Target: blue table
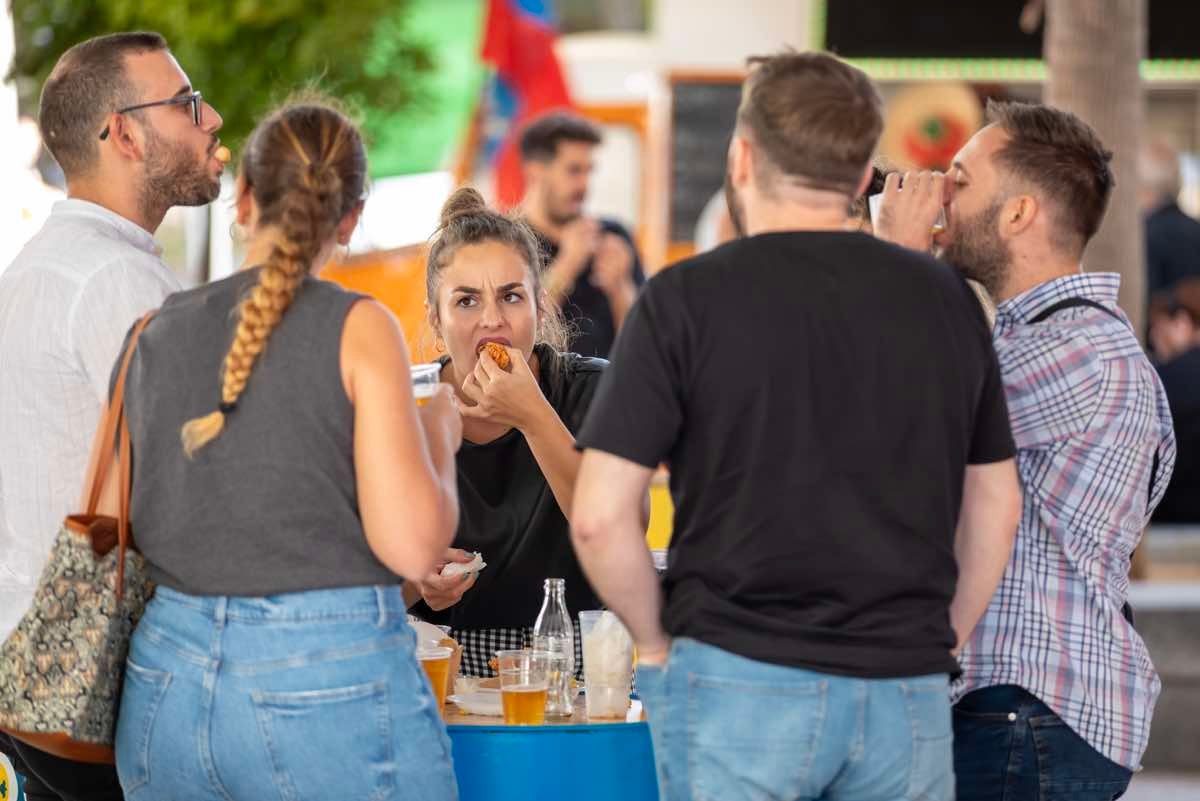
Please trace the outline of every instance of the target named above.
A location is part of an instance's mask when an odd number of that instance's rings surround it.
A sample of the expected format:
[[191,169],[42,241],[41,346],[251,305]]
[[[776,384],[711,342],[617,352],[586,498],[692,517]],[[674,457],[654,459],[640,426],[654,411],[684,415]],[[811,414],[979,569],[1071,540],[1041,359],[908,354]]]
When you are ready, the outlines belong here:
[[579,705],[572,721],[538,726],[506,726],[500,719],[456,714],[448,708],[447,721],[461,801],[557,801],[658,801],[658,793],[649,728],[645,722],[587,723]]

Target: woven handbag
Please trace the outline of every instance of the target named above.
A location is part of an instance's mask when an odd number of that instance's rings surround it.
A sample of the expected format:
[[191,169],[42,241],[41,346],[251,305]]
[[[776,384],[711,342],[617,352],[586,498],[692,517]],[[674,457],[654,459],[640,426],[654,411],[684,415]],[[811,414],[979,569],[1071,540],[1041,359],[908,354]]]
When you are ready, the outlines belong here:
[[120,486],[118,518],[96,514],[111,459],[101,456],[88,495],[86,512],[65,518],[39,582],[31,608],[0,648],[0,730],[45,752],[71,760],[94,763],[112,763],[116,719],[129,639],[152,591],[141,555],[130,548],[129,510],[131,482],[131,448],[123,401],[126,376],[137,340],[152,315],[146,315],[135,327],[124,355],[112,398],[102,423],[103,443],[115,443]]

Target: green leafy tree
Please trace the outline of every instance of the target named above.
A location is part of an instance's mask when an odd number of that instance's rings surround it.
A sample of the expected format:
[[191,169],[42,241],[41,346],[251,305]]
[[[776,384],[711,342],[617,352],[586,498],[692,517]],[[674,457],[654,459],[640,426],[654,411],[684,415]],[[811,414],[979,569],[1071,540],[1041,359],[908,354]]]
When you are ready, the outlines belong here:
[[62,53],[73,44],[96,35],[123,30],[153,30],[163,34],[194,85],[224,116],[223,139],[236,149],[263,113],[298,88],[319,88],[365,113],[368,140],[385,131],[372,130],[374,120],[384,123],[407,109],[430,102],[422,88],[424,77],[433,67],[428,47],[407,32],[406,22],[413,0],[12,0],[16,51],[12,77],[18,81],[23,108],[32,111],[44,79]]

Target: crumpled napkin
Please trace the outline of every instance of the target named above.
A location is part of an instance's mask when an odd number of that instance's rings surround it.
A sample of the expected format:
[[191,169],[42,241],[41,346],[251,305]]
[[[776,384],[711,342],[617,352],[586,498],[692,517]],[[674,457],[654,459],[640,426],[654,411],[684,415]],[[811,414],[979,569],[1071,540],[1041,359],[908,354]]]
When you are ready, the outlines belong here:
[[446,564],[442,569],[440,573],[441,577],[451,577],[473,572],[478,572],[487,566],[479,552],[475,552],[473,561],[467,563],[451,562]]

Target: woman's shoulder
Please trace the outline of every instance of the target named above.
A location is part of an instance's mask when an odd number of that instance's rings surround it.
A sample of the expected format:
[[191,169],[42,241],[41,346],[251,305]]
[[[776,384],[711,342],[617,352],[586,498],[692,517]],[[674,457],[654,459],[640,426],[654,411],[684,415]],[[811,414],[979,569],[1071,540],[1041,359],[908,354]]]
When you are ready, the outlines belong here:
[[310,291],[330,296],[353,298],[366,298],[370,296],[347,288],[333,281],[314,275],[309,275],[304,278],[304,291]]
[[606,359],[585,356],[569,351],[558,351],[549,345],[538,345],[536,351],[540,360],[548,366],[558,380],[568,386],[578,383],[590,383],[598,380],[609,364]]
[[564,371],[571,379],[590,380],[596,380],[608,366],[609,362],[603,358],[583,356],[573,352],[567,352],[559,354],[564,363]]
[[[225,278],[174,293],[167,298],[158,312],[151,326],[160,329],[170,321],[189,318],[194,315],[208,316],[216,312],[225,320],[228,311],[236,306],[257,284],[260,268],[252,267],[235,273]],[[310,276],[305,278],[302,291],[298,294],[296,304],[325,306],[331,303],[348,307],[367,296],[348,290],[332,282]]]
[[582,416],[590,406],[600,380],[608,364],[607,360],[584,356],[571,352],[560,352],[546,345],[538,345],[537,352],[546,373],[544,384],[551,404],[573,432],[582,421]]
[[163,304],[162,311],[181,311],[206,305],[216,299],[240,294],[253,285],[257,272],[239,271],[229,276],[171,294]]

